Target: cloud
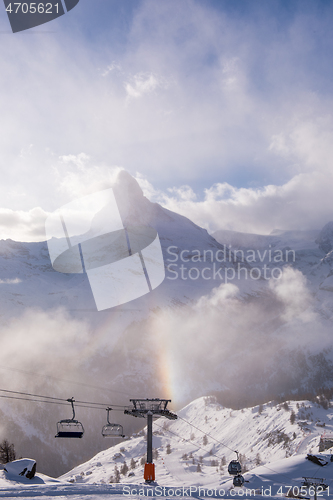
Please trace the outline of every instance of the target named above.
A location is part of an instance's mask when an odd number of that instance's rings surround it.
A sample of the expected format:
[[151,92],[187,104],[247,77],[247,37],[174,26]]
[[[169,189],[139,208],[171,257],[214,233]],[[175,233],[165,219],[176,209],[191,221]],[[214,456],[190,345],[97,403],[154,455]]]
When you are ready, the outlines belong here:
[[[121,48],[112,48],[101,36],[92,45],[80,35],[64,30],[58,38],[46,33],[35,37],[8,37],[8,49],[0,55],[2,71],[0,78],[1,134],[0,138],[2,183],[0,189],[2,207],[17,213],[31,211],[40,206],[48,214],[73,197],[108,184],[111,175],[109,169],[125,168],[131,173],[139,172],[153,186],[154,194],[166,207],[184,214],[199,224],[212,230],[223,228],[267,233],[276,227],[297,228],[320,227],[331,218],[332,206],[330,195],[333,121],[330,60],[331,48],[330,28],[333,15],[332,8],[314,9],[299,3],[287,19],[283,7],[278,11],[283,21],[277,23],[276,13],[266,8],[262,24],[250,9],[248,16],[235,10],[232,14],[227,4],[218,9],[205,3],[188,0],[181,2],[157,2],[146,0],[139,3],[128,25]],[[15,239],[27,239],[27,230],[22,228],[22,236]],[[23,80],[25,92],[17,92]]]
[[227,183],[217,183],[205,190],[202,201],[190,186],[173,187],[167,191],[153,189],[149,183],[143,181],[141,176],[137,177],[146,195],[153,201],[159,202],[168,209],[180,213],[211,232],[221,229],[225,229],[249,233],[268,234],[274,229],[297,230],[320,229],[333,218],[333,203],[330,186],[333,182],[333,175],[329,172],[312,171],[308,173],[302,173],[295,176],[289,181],[282,185],[268,185],[261,188],[238,188]]
[[9,209],[0,209],[0,239],[11,239],[17,241],[41,241],[45,240],[45,220],[49,214],[39,207],[26,211],[21,210],[17,211]]
[[148,94],[159,88],[167,88],[168,86],[167,82],[163,78],[159,78],[158,76],[151,73],[150,74],[138,73],[132,77],[130,82],[125,82],[125,88],[129,98],[141,98],[144,94]]
[[[333,182],[333,174],[324,175],[319,172],[298,174],[282,186],[270,185],[260,188],[237,188],[227,183],[219,183],[205,189],[203,201],[199,199],[199,195],[189,186],[174,187],[164,191],[156,187],[140,173],[136,173],[136,178],[148,200],[160,203],[163,207],[187,217],[195,223],[211,232],[221,229],[225,229],[249,233],[268,234],[274,229],[295,230],[320,229],[329,221],[333,219],[333,202],[331,194],[331,186]],[[55,209],[76,198],[111,187],[112,187],[118,174],[124,168],[116,166],[94,165],[88,156],[81,154],[62,157],[54,168],[54,176],[57,180],[57,193],[59,205],[54,207]],[[7,209],[0,209],[0,234],[3,239],[9,238],[19,241],[45,241],[44,222],[49,213],[38,207],[28,211],[18,211]]]
[[298,270],[290,267],[286,267],[283,272],[281,279],[269,281],[269,287],[274,293],[278,300],[280,300],[283,304],[285,309],[281,316],[281,318],[287,321],[298,320],[304,323],[315,321],[317,317],[313,307],[313,298],[307,287],[307,281],[305,276]]
[[[89,156],[84,153],[80,153],[76,155],[70,154],[61,156],[57,159],[53,158],[52,175],[52,179],[54,183],[53,191],[55,195],[50,205],[51,211],[47,211],[39,207],[35,207],[29,210],[15,210],[7,208],[0,208],[0,239],[12,239],[18,241],[45,241],[46,237],[45,232],[45,221],[52,210],[55,210],[74,199],[111,187],[114,183],[116,178],[122,167],[113,166],[111,167],[101,164],[95,164]],[[44,201],[47,196],[47,192],[43,193]]]
[[[286,267],[280,279],[270,280],[259,293],[248,300],[234,284],[222,284],[192,304],[175,309],[165,309],[152,314],[149,323],[150,338],[161,365],[165,364],[169,366],[162,378],[167,387],[171,387],[173,402],[183,401],[201,393],[206,395],[209,390],[220,389],[223,385],[230,389],[235,401],[246,401],[249,396],[256,398],[271,397],[280,392],[297,389],[297,384],[305,381],[297,380],[306,364],[302,368],[297,362],[294,366],[291,360],[300,359],[308,351],[313,355],[331,346],[331,325],[324,320],[317,311],[305,278],[302,272]],[[272,394],[264,392],[272,385]]]
[[76,155],[61,156],[55,169],[55,173],[59,193],[63,195],[63,201],[66,197],[68,201],[95,192],[112,187],[115,182],[119,172],[124,168],[116,166],[97,165],[92,162],[90,157],[84,153]]
[[[71,318],[67,312],[60,308],[49,312],[36,309],[28,309],[23,313],[1,327],[2,346],[0,358],[0,366],[18,367],[21,371],[32,369],[33,372],[43,374],[64,375],[72,370],[78,370],[81,361],[77,355],[79,345],[82,353],[89,340],[89,327],[85,322]],[[23,384],[22,375],[6,374],[2,378],[13,377]]]

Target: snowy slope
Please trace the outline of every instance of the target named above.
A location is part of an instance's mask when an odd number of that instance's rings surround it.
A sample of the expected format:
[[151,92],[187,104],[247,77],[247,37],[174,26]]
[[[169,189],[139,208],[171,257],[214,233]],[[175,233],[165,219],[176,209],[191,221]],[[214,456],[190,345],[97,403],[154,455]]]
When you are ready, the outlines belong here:
[[[0,497],[52,498],[56,496],[63,498],[85,498],[105,500],[111,494],[116,498],[152,496],[152,488],[156,496],[173,497],[214,498],[242,496],[251,490],[251,496],[257,498],[264,496],[280,498],[285,496],[291,487],[296,495],[301,490],[304,476],[320,478],[330,487],[333,482],[333,465],[329,451],[319,454],[317,449],[320,433],[333,431],[332,411],[309,401],[290,402],[277,404],[268,404],[236,411],[219,405],[212,396],[197,399],[178,412],[179,419],[175,421],[155,420],[153,441],[156,469],[156,484],[144,485],[142,463],[146,450],[145,429],[130,438],[100,453],[56,480],[39,474],[31,481],[25,479],[17,481],[9,481],[4,472],[0,472]],[[243,466],[245,482],[242,491],[233,487],[231,479],[227,472],[227,463],[235,457],[234,449],[238,449]],[[327,464],[322,468],[305,458],[308,452],[323,458]],[[115,482],[115,466],[121,471],[126,461],[129,471],[120,474],[120,483]],[[291,423],[291,412],[295,412],[295,422]],[[326,489],[322,496],[330,494]]]
[[[127,497],[136,499],[146,497],[183,498],[237,498],[247,496],[259,499],[265,497],[277,498],[286,497],[289,492],[295,495],[301,493],[305,499],[313,495],[313,490],[302,489],[303,477],[309,477],[322,478],[329,487],[323,491],[318,491],[321,497],[330,497],[333,478],[333,466],[330,461],[330,455],[321,454],[320,456],[328,461],[326,467],[319,467],[306,459],[304,455],[299,455],[273,462],[266,466],[259,466],[244,474],[245,482],[243,488],[234,488],[230,477],[215,478],[210,481],[203,479],[202,473],[197,473],[196,481],[188,485],[171,479],[164,484],[159,481],[152,485],[146,485],[141,481],[136,481],[133,477],[131,483],[123,481],[117,484],[104,484],[103,479],[98,483],[85,482],[84,474],[79,475],[74,483],[42,484],[38,486],[34,485],[7,485],[0,481],[0,497],[14,497],[43,498],[47,500],[56,497],[78,500],[84,498],[91,500],[106,500],[111,494],[115,499]],[[182,476],[181,470],[178,475]]]
[[[270,463],[280,461],[282,469],[290,467],[284,459],[302,453],[299,458],[293,459],[296,464],[301,464],[305,471],[313,472],[314,464],[304,460],[307,453],[318,453],[319,438],[323,432],[333,432],[332,409],[326,410],[320,406],[308,401],[290,402],[283,404],[269,404],[241,410],[232,410],[219,405],[212,396],[196,400],[178,412],[179,420],[173,421],[159,419],[154,422],[153,447],[155,451],[156,476],[158,484],[171,486],[182,485],[216,485],[230,481],[226,465],[231,460],[236,458],[235,449],[239,451],[244,470],[250,471],[247,476],[272,474]],[[88,484],[106,484],[114,481],[116,466],[120,472],[126,461],[129,470],[125,475],[121,475],[121,484],[142,482],[143,472],[143,465],[146,449],[145,435],[140,435],[118,444],[98,454],[93,458],[64,475],[59,479]],[[291,424],[290,417],[295,412],[295,423]],[[333,480],[333,465],[328,471]],[[198,472],[198,463],[202,471]],[[169,445],[171,453],[167,452]]]

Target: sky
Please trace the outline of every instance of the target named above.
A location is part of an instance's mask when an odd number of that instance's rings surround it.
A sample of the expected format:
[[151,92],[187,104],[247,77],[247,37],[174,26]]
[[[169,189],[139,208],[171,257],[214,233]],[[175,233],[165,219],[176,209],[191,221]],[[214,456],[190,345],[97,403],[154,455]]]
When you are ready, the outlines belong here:
[[30,30],[13,34],[4,8],[0,9],[0,171],[0,237],[24,241],[41,241],[45,239],[44,221],[49,213],[90,190],[110,186],[120,169],[125,169],[138,180],[148,198],[184,215],[211,232],[221,229],[268,234],[275,229],[320,229],[333,218],[332,179],[332,103],[333,4],[328,0],[159,0],[80,0],[78,5],[62,17]]

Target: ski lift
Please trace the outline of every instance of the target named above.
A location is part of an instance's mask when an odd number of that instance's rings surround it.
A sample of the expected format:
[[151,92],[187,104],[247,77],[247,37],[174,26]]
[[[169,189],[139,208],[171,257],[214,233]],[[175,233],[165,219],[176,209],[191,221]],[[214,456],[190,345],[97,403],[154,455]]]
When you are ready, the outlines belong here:
[[235,476],[240,475],[241,471],[241,465],[239,461],[238,453],[237,451],[235,452],[237,455],[237,460],[233,460],[229,463],[228,468],[228,470],[229,474]]
[[245,481],[243,476],[239,474],[238,474],[234,476],[233,481],[233,486],[236,487],[242,487]]
[[57,423],[57,431],[56,438],[82,438],[84,431],[83,424],[76,420],[75,421],[74,398],[66,400],[71,403],[73,414],[72,419],[66,419],[62,420]]
[[110,423],[109,418],[109,414],[112,409],[113,408],[106,408],[107,412],[107,424],[103,426],[102,431],[102,436],[108,438],[123,438],[125,437],[122,425],[114,423]]

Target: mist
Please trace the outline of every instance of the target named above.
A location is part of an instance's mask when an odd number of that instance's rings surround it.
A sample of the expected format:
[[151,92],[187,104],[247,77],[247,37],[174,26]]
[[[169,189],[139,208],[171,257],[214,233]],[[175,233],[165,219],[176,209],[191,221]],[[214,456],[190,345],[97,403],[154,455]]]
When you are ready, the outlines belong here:
[[[165,309],[153,315],[149,321],[151,336],[157,351],[163,346],[163,355],[170,363],[171,380],[164,380],[176,405],[180,405],[198,396],[223,389],[232,393],[232,399],[241,407],[273,399],[279,395],[302,392],[310,383],[318,386],[318,382],[310,381],[308,375],[311,371],[311,363],[316,363],[316,356],[323,352],[331,353],[331,326],[315,309],[313,298],[305,277],[299,270],[285,266],[281,279],[269,280],[267,288],[256,294],[245,297],[234,283],[222,284],[211,292],[193,303],[175,310]],[[323,384],[330,381],[330,373],[326,366],[321,375]],[[312,361],[307,360],[311,353]]]
[[[62,307],[45,311],[31,308],[9,321],[0,330],[2,346],[0,357],[1,389],[9,391],[20,391],[22,395],[0,391],[1,432],[0,437],[14,443],[17,456],[32,456],[37,460],[38,470],[55,477],[117,442],[115,439],[103,440],[101,433],[102,426],[106,423],[106,408],[115,404],[129,405],[130,387],[125,388],[113,382],[121,365],[115,369],[115,354],[112,347],[116,341],[113,323],[113,341],[111,335],[95,340],[93,324],[86,319],[77,319]],[[49,401],[28,394],[65,399],[73,397],[77,400],[100,403],[99,409],[76,408],[76,418],[84,423],[85,433],[83,440],[65,440],[55,439],[57,421],[72,417],[71,405],[65,402]],[[138,423],[125,418],[126,430],[129,434],[138,429]],[[122,412],[115,411],[112,415],[114,420],[125,421]]]

